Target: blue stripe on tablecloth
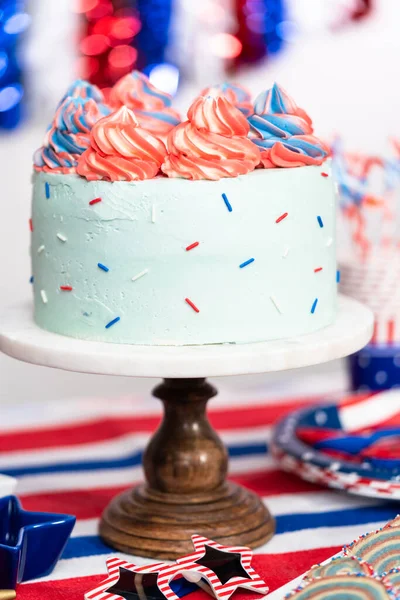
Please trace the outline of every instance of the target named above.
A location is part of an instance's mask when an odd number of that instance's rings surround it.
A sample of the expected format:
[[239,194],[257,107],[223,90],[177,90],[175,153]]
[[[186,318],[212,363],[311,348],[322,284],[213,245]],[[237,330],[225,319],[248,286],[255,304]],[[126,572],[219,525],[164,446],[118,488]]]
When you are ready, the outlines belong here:
[[[9,476],[18,477],[29,475],[37,475],[49,473],[66,472],[79,472],[112,469],[118,469],[137,466],[141,466],[143,450],[139,450],[122,458],[108,459],[98,459],[90,460],[86,459],[82,461],[72,462],[67,461],[49,465],[33,465],[25,467],[16,467],[8,469],[2,468],[1,473]],[[232,445],[227,448],[230,457],[232,458],[244,456],[259,455],[267,454],[268,448],[267,443],[255,442],[254,444],[236,445]]]
[[[399,510],[398,504],[391,502],[384,502],[380,505],[347,509],[343,509],[335,511],[284,515],[280,515],[276,516],[276,532],[281,533],[306,529],[315,529],[319,527],[330,527],[354,525],[391,520],[398,514]],[[295,506],[295,495],[294,497],[294,508]]]
[[[355,509],[348,509],[318,513],[308,513],[289,515],[278,515],[276,518],[276,535],[290,532],[314,529],[321,527],[335,527],[351,525],[367,524],[373,522],[384,522],[394,518],[398,513],[398,506],[394,503],[388,503],[386,502],[381,505],[376,505],[372,507],[362,507]],[[102,542],[98,536],[83,536],[71,538],[68,542],[63,554],[62,558],[67,559],[76,558],[94,555],[104,555],[112,553],[112,549]]]

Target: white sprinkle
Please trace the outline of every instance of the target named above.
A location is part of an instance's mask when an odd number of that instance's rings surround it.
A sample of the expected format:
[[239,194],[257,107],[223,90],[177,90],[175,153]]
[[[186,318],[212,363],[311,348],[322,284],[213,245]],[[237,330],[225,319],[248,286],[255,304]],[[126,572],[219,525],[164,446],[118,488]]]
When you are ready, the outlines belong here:
[[282,314],[282,311],[278,303],[278,302],[275,297],[271,295],[270,298],[275,307],[280,314]]
[[284,258],[286,258],[289,252],[290,248],[288,247],[286,247],[282,256]]
[[46,290],[41,290],[40,293],[42,300],[44,304],[47,304],[48,300],[47,295],[45,291]]
[[133,277],[132,276],[132,280],[133,282],[137,280],[148,273],[148,269],[146,269],[144,270]]
[[67,237],[60,233],[57,233],[57,238],[63,242],[66,242],[67,241]]
[[340,194],[339,193],[339,186],[338,182],[335,181],[334,184],[334,190],[336,195]]
[[328,247],[330,247],[331,246],[333,242],[333,238],[331,237],[327,240],[326,245]]
[[38,248],[37,253],[39,254],[45,250],[45,246],[43,245],[42,245]]
[[152,206],[152,212],[151,219],[152,223],[155,223],[156,219],[156,208],[154,204]]

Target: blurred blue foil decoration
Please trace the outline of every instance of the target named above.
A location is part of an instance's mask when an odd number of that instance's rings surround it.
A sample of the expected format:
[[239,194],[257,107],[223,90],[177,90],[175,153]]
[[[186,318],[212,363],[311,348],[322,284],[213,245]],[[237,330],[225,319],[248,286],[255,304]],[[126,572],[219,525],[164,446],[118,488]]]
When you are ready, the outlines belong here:
[[289,23],[286,19],[286,12],[284,2],[283,0],[266,0],[265,27],[264,35],[268,54],[275,54],[281,50],[286,40],[285,32],[286,32],[284,25]]
[[25,2],[21,0],[0,0],[0,128],[9,130],[17,127],[23,116],[22,98],[24,94],[23,77],[20,55],[20,46],[22,35],[30,25],[30,17],[25,11]]
[[171,15],[173,8],[173,0],[137,0],[136,4],[136,8],[141,24],[141,29],[136,38],[138,53],[138,60],[137,64],[138,68],[142,70],[147,66],[161,64],[165,62],[165,56],[167,48],[170,42],[170,33]]

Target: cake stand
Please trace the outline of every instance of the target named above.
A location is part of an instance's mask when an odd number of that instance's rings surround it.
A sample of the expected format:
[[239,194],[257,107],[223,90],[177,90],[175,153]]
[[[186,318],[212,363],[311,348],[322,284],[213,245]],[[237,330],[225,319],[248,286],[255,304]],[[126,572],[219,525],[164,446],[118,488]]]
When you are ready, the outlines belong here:
[[111,546],[121,551],[138,555],[171,559],[192,551],[190,534],[198,533],[227,545],[242,545],[256,547],[266,542],[274,533],[274,520],[258,496],[242,487],[226,480],[228,462],[226,449],[208,421],[205,410],[207,401],[218,392],[205,380],[206,376],[223,376],[277,371],[317,364],[348,355],[363,347],[372,336],[373,316],[369,310],[354,300],[340,296],[338,316],[334,325],[309,335],[287,340],[235,345],[231,344],[177,347],[123,345],[82,341],[46,332],[34,325],[31,306],[7,309],[0,320],[0,350],[18,359],[35,364],[86,373],[141,377],[160,377],[165,379],[152,393],[164,404],[164,419],[144,451],[143,464],[146,482],[117,496],[104,511],[100,526],[100,535]]

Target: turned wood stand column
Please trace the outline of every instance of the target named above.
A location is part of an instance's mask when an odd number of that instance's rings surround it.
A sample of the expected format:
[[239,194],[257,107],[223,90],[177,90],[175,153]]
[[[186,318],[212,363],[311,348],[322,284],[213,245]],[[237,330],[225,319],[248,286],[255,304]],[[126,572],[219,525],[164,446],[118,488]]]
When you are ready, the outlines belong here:
[[205,403],[218,392],[203,378],[191,379],[165,379],[152,393],[163,401],[164,415],[162,423],[145,450],[143,462],[146,482],[115,497],[103,513],[99,533],[106,543],[123,552],[163,559],[173,559],[193,550],[190,538],[194,532],[229,545],[247,545],[254,548],[266,542],[274,533],[274,521],[258,496],[240,486],[226,481],[228,458],[225,447],[207,419]]

